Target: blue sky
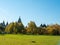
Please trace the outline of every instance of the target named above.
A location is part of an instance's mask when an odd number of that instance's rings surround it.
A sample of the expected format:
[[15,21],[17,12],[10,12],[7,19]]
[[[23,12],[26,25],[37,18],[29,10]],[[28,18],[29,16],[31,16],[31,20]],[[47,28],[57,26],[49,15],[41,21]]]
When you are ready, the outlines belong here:
[[6,23],[8,20],[9,23],[14,21],[14,22],[18,20],[19,16],[20,16],[22,21],[24,25],[27,25],[29,23],[27,22],[34,21],[36,24],[37,25],[39,26],[42,22],[42,24],[53,24],[57,23],[60,24],[60,0],[0,0],[0,22],[2,22],[4,20]]

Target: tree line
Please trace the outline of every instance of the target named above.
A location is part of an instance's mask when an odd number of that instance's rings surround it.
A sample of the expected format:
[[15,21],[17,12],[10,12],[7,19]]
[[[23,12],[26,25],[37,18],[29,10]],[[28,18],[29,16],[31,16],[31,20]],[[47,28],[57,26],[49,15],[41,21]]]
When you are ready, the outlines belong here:
[[8,21],[6,25],[5,24],[4,20],[3,23],[0,24],[0,34],[22,34],[35,35],[60,35],[60,25],[58,24],[48,25],[44,24],[40,24],[39,28],[35,23],[34,21],[30,21],[26,27],[24,26],[20,18],[19,18],[17,22],[13,22],[9,24],[8,25]]

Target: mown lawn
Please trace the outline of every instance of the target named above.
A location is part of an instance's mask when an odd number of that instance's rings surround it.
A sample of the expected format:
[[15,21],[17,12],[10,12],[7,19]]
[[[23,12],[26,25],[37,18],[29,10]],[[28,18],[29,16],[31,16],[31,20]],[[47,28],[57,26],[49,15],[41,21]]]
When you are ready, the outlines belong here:
[[48,36],[36,35],[15,35],[10,34],[6,35],[0,35],[0,45],[60,45],[59,42],[60,44],[59,40],[60,42],[60,36]]

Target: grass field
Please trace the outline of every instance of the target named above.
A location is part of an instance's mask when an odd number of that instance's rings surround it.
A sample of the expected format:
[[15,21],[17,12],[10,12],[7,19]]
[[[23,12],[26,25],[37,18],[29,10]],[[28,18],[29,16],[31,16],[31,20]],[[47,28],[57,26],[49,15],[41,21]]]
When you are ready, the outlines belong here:
[[[13,35],[7,34],[9,35],[0,35],[0,45],[60,45],[59,42],[60,44],[59,40],[60,42],[60,36],[48,36],[36,35]],[[33,41],[35,42],[32,42]]]

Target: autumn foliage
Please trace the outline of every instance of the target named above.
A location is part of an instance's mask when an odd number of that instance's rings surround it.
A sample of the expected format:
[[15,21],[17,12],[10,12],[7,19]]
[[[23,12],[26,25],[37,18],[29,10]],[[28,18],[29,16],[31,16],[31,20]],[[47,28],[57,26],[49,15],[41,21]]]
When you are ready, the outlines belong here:
[[9,24],[7,22],[6,26],[3,20],[3,23],[0,24],[0,34],[4,34],[2,33],[7,34],[5,33],[10,34],[26,34],[31,35],[29,34],[36,35],[60,35],[60,25],[56,24],[48,25],[44,24],[40,24],[40,26],[37,26],[34,21],[30,21],[27,26],[24,26],[23,23],[22,24],[20,17],[19,20],[17,22],[13,22]]

